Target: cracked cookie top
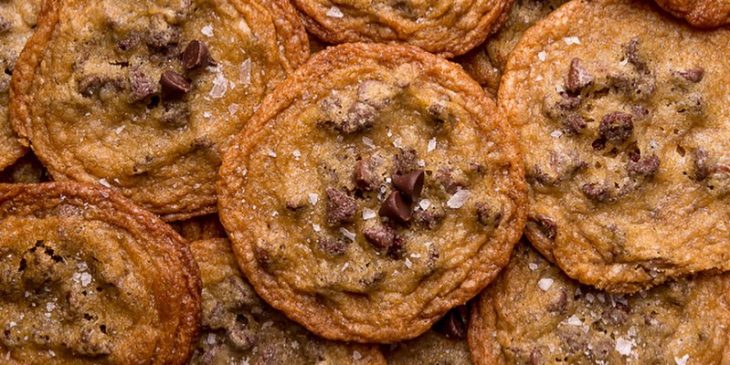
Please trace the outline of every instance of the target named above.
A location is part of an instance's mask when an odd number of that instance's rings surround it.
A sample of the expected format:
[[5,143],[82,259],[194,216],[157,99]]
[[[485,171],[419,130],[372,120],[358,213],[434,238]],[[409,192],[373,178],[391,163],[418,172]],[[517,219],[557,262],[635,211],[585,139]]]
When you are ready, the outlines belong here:
[[509,265],[473,306],[468,338],[473,357],[477,365],[516,364],[721,364],[726,362],[730,353],[730,314],[730,275],[724,274],[713,276],[705,275],[669,282],[646,291],[631,295],[614,295],[577,283],[563,274],[561,270],[547,261],[524,242],[517,246]]
[[172,229],[150,213],[134,206],[127,200],[107,189],[70,183],[49,183],[28,185],[0,184],[0,328],[0,361],[5,364],[71,363],[76,364],[123,363],[184,364],[192,352],[192,345],[199,326],[200,286],[197,268],[187,247]]
[[364,2],[352,0],[294,0],[293,4],[298,8],[309,31],[318,37],[330,43],[371,42],[381,43],[396,42],[417,46],[430,52],[450,57],[465,53],[479,44],[502,23],[511,5],[513,0],[451,0],[438,2],[418,0],[381,0]]
[[20,135],[28,140],[56,180],[73,180],[113,187],[145,208],[172,220],[213,212],[216,202],[214,183],[220,163],[220,146],[226,139],[240,130],[266,94],[309,55],[306,35],[291,6],[281,0],[177,0],[173,1],[101,0],[50,1],[36,33],[17,63],[13,82],[13,125]]
[[265,303],[256,293],[240,272],[227,239],[212,239],[193,242],[190,247],[200,269],[202,282],[202,331],[190,364],[280,364],[299,365],[320,364],[385,365],[385,360],[376,346],[354,345],[325,340],[316,336]]
[[722,55],[730,44],[730,30],[696,31],[654,10],[651,6],[631,1],[605,0],[601,1],[576,1],[566,4],[526,33],[511,56],[499,93],[500,104],[512,124],[520,128],[531,204],[526,233],[531,242],[549,259],[579,281],[612,291],[632,292],[661,283],[667,279],[705,270],[730,270],[730,227],[726,224],[730,194],[730,160],[728,140],[730,113],[729,95],[730,61]]
[[505,263],[523,228],[526,194],[519,152],[513,135],[481,88],[456,65],[411,46],[360,44],[342,45],[322,51],[264,101],[249,127],[231,143],[224,156],[219,205],[221,216],[243,270],[262,297],[294,319],[324,337],[345,340],[387,342],[416,337],[452,307],[462,304],[481,290]]
[[20,143],[11,127],[8,114],[9,92],[11,77],[18,57],[26,42],[32,34],[36,26],[41,4],[41,0],[8,0],[0,2],[0,171],[8,166],[23,155],[26,150]]

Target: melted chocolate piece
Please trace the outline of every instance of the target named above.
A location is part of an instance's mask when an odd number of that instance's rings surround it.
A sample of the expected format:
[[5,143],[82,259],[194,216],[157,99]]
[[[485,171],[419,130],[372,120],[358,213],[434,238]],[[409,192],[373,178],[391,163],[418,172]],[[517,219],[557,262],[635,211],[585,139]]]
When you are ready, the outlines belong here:
[[392,191],[389,195],[384,202],[383,202],[379,211],[380,216],[389,218],[391,220],[400,223],[406,223],[410,221],[412,215],[411,208],[405,201],[399,191]]
[[168,70],[161,75],[160,82],[163,97],[169,100],[176,100],[180,99],[190,92],[192,87],[190,82],[181,75],[173,71]]
[[423,170],[417,170],[404,175],[394,175],[392,178],[392,183],[395,188],[400,191],[407,200],[413,201],[419,197],[422,191],[424,183],[425,174]]
[[192,40],[188,45],[184,51],[182,55],[182,62],[183,66],[186,70],[190,70],[201,67],[205,67],[209,64],[210,60],[210,54],[208,48],[205,43],[201,42],[197,40]]

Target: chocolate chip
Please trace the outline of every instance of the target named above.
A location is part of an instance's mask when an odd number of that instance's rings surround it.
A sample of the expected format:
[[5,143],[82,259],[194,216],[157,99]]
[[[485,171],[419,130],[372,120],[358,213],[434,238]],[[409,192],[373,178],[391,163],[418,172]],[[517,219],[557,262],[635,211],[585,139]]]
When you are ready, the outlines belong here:
[[153,95],[157,92],[155,83],[141,71],[134,71],[130,73],[130,81],[131,93],[130,98],[132,102],[139,102],[144,100]]
[[613,112],[604,116],[600,123],[599,129],[599,133],[602,138],[608,141],[622,142],[628,139],[631,135],[633,131],[633,117],[629,114],[621,112]]
[[346,193],[331,187],[326,189],[327,199],[327,221],[329,225],[335,226],[350,222],[353,220],[357,207],[355,200]]
[[188,45],[184,51],[182,55],[182,61],[183,67],[187,70],[191,70],[200,67],[205,67],[209,64],[210,58],[209,50],[205,43],[201,42],[197,40],[192,40]]
[[272,262],[272,260],[268,251],[263,248],[257,246],[255,247],[254,248],[254,257],[258,265],[262,267],[265,271],[267,269]]
[[372,170],[372,165],[370,160],[360,160],[356,162],[355,167],[353,173],[353,181],[359,189],[366,191],[372,190],[377,184],[375,173]]
[[446,192],[453,194],[461,188],[467,187],[467,179],[465,175],[459,170],[455,170],[450,167],[446,166],[440,166],[436,173],[435,180],[439,182]]
[[584,195],[590,199],[596,202],[603,202],[607,201],[611,197],[610,190],[604,185],[596,183],[586,183],[581,186],[581,190]]
[[350,242],[349,240],[347,241],[341,239],[337,239],[330,237],[323,237],[319,238],[317,242],[320,249],[330,255],[335,256],[339,256],[345,253]]
[[557,235],[557,225],[552,219],[542,215],[528,217],[527,230],[532,232],[545,238],[549,240],[554,240]]
[[566,84],[566,90],[571,93],[575,94],[579,93],[582,89],[590,85],[594,80],[592,75],[582,66],[582,61],[578,58],[573,58],[571,62]]
[[436,324],[435,329],[444,334],[447,338],[456,339],[465,339],[467,332],[469,312],[468,307],[464,305],[453,308]]
[[604,149],[606,144],[606,139],[602,137],[599,137],[599,138],[593,141],[591,145],[594,150],[599,151]]
[[401,175],[409,173],[417,168],[417,155],[415,149],[399,149],[398,153],[394,156],[393,161],[393,173],[396,174]]
[[629,63],[633,65],[638,71],[646,72],[648,69],[646,62],[642,59],[638,49],[639,43],[638,38],[632,38],[629,42],[623,46],[624,54]]
[[660,161],[657,155],[653,154],[643,158],[638,161],[629,160],[627,167],[630,176],[638,176],[651,177],[655,175],[660,165]]
[[403,243],[402,240],[394,229],[388,226],[372,226],[374,227],[369,227],[363,230],[363,234],[366,240],[379,252],[388,254],[392,258],[398,259],[402,254]]
[[494,228],[498,227],[502,218],[502,214],[501,210],[496,209],[485,203],[476,203],[476,212],[477,220],[481,225]]
[[425,174],[423,170],[417,170],[404,175],[394,175],[392,178],[392,183],[395,188],[401,192],[406,200],[413,201],[419,197],[423,188]]
[[430,209],[423,211],[416,211],[414,214],[414,219],[415,223],[421,226],[431,230],[435,229],[443,220],[445,217],[445,213],[443,209],[434,207],[431,207]]
[[191,83],[181,75],[171,70],[166,70],[161,76],[160,81],[163,97],[170,100],[180,99],[186,94],[191,91]]
[[703,80],[704,74],[704,69],[700,67],[694,68],[681,71],[674,71],[673,74],[693,83],[698,83]]
[[576,135],[580,133],[587,125],[586,121],[581,115],[574,113],[569,113],[563,121],[563,128],[567,134],[572,135]]
[[380,216],[389,218],[390,220],[401,223],[407,223],[411,218],[412,214],[410,206],[403,200],[401,193],[397,191],[393,191],[383,202],[379,211]]
[[708,161],[708,155],[706,151],[701,148],[696,148],[693,153],[693,163],[694,167],[693,178],[698,181],[702,181],[708,177],[710,173],[710,169]]
[[341,132],[347,134],[351,134],[364,131],[372,127],[375,121],[377,113],[375,108],[373,106],[360,102],[355,102],[348,111],[347,115],[343,120],[338,123],[335,123],[335,128]]

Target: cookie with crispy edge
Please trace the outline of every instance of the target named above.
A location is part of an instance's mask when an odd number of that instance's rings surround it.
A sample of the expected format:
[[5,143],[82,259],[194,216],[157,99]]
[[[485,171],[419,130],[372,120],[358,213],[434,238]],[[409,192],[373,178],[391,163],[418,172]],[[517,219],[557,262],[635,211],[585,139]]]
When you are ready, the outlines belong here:
[[113,187],[138,204],[170,221],[216,212],[215,186],[221,146],[231,135],[238,133],[265,95],[307,58],[309,53],[307,35],[293,7],[284,0],[217,0],[209,2],[181,2],[169,3],[134,0],[101,2],[84,0],[47,1],[37,29],[18,61],[12,83],[11,120],[13,127],[47,167],[55,180],[70,180]]
[[347,344],[319,338],[268,305],[259,297],[239,270],[227,239],[219,238],[192,242],[190,248],[200,269],[202,284],[202,305],[203,311],[201,332],[190,364],[245,363],[301,364],[386,365],[386,361],[376,345]]
[[375,3],[360,3],[350,0],[345,1],[315,0],[294,0],[293,4],[298,8],[308,30],[316,36],[329,43],[371,42],[380,43],[398,42],[416,46],[428,51],[448,57],[464,54],[479,44],[503,22],[511,6],[513,0],[479,0],[468,3],[458,0],[441,1],[436,3],[424,2],[420,4],[379,1]]
[[234,139],[225,154],[219,187],[219,211],[240,266],[259,294],[270,304],[323,337],[348,341],[391,342],[416,337],[453,307],[464,303],[490,282],[505,263],[524,226],[526,194],[520,152],[512,132],[481,88],[454,64],[412,46],[359,43],[336,46],[320,52],[266,99],[246,130]]
[[726,0],[655,0],[657,4],[667,11],[680,18],[684,19],[689,23],[694,26],[702,28],[713,28],[730,24],[730,1]]
[[631,295],[613,295],[578,283],[564,275],[561,270],[546,260],[524,242],[516,247],[509,265],[480,297],[473,307],[468,338],[474,364],[482,365],[566,363],[574,364],[725,364],[730,357],[730,311],[730,275],[722,274],[714,276],[705,274],[663,284],[647,291]]
[[530,212],[525,234],[541,253],[578,281],[614,292],[634,292],[674,278],[702,271],[730,271],[730,228],[725,224],[730,196],[730,159],[727,138],[730,107],[725,101],[730,90],[726,81],[730,76],[730,62],[723,52],[730,44],[730,29],[700,32],[656,10],[653,4],[625,0],[573,1],[562,6],[525,33],[510,57],[497,97],[511,124],[519,129],[525,152],[525,168],[530,190]]
[[187,246],[178,234],[152,214],[137,207],[117,193],[104,188],[73,183],[47,183],[28,185],[0,184],[0,270],[0,290],[3,300],[0,306],[0,325],[3,329],[0,345],[4,363],[18,364],[39,363],[124,363],[185,364],[191,354],[200,321],[200,281],[197,267]]

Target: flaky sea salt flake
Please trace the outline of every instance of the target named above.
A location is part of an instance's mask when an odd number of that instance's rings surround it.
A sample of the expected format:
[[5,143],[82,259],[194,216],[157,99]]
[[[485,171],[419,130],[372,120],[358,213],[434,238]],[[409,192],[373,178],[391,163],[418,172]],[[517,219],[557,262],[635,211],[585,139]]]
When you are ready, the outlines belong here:
[[553,284],[554,282],[554,280],[550,278],[541,278],[538,282],[538,284],[537,284],[540,289],[544,291],[548,291]]
[[452,209],[458,209],[462,207],[466,202],[469,198],[470,194],[469,190],[463,189],[453,194],[447,202],[447,206]]
[[336,6],[332,6],[326,13],[327,16],[333,18],[342,18],[345,16],[344,15],[340,9]]

